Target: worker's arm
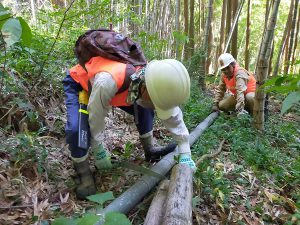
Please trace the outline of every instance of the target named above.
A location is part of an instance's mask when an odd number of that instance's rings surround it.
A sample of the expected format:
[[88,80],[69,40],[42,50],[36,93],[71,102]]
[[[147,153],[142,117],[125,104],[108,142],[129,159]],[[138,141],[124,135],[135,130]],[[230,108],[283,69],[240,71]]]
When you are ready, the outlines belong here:
[[218,107],[218,104],[223,98],[226,91],[226,85],[223,78],[223,75],[221,75],[221,76],[218,87],[217,87],[215,96],[214,101],[214,105],[217,105]]
[[237,100],[236,108],[236,112],[240,113],[241,112],[244,110],[245,104],[245,97],[244,93],[247,89],[247,84],[249,80],[249,76],[245,71],[239,70],[236,76],[236,102]]
[[183,120],[182,110],[178,107],[176,107],[171,117],[165,120],[162,120],[164,125],[167,129],[172,135],[173,139],[177,142],[179,151],[179,154],[188,153],[186,154],[191,154],[191,152],[189,142],[189,133]]
[[90,95],[88,107],[89,115],[89,122],[92,139],[91,142],[92,146],[103,142],[102,130],[103,131],[105,127],[105,117],[107,116],[108,112],[111,107],[110,102],[115,95],[117,91],[117,86],[115,81],[109,73],[105,72],[99,72],[95,77],[92,86],[92,90]]

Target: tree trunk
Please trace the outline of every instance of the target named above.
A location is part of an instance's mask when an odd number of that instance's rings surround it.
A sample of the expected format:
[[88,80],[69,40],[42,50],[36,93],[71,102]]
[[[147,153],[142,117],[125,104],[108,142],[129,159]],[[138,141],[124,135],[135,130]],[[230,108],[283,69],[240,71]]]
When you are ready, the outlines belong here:
[[250,58],[250,37],[251,27],[250,29],[251,23],[251,0],[248,0],[247,17],[246,33],[246,37],[245,52],[245,69],[248,70],[249,70]]
[[[237,59],[237,46],[238,30],[238,26],[235,26],[232,37],[231,46],[231,53],[234,58]],[[238,4],[238,0],[233,0],[231,1],[232,5],[232,15],[236,15],[237,11]],[[233,25],[233,20],[232,23]],[[233,17],[232,19],[234,19]]]
[[[269,14],[274,3],[274,0],[268,0],[266,1],[265,10],[265,18],[264,29],[263,33],[264,35],[267,26],[269,15]],[[261,46],[260,44],[260,49],[257,57],[257,61],[259,57],[259,54],[261,51],[262,44]],[[255,67],[255,72],[257,69],[257,62],[256,60]],[[263,38],[262,36],[261,43],[263,42]]]
[[238,20],[242,10],[245,0],[241,0],[241,2],[237,13],[236,14],[232,24],[231,29],[227,37],[225,46],[224,51],[224,52],[228,52],[227,51],[229,47],[229,43],[230,44],[233,32],[238,23]]
[[255,74],[257,75],[257,86],[255,95],[254,110],[253,115],[254,119],[253,121],[256,128],[261,131],[264,131],[264,114],[265,94],[264,89],[260,87],[265,81],[267,79],[268,65],[268,60],[267,53],[271,47],[272,42],[273,38],[274,30],[276,23],[278,11],[279,3],[280,5],[280,0],[275,0],[271,16],[268,21],[268,25],[264,35],[263,41],[261,45],[258,62],[257,65],[257,70]]
[[207,54],[209,35],[209,31],[212,17],[213,5],[213,0],[209,0],[208,7],[207,11],[208,11],[205,29],[205,32],[202,46],[203,52],[203,53],[200,59],[199,72],[199,78],[198,82],[199,84],[199,88],[203,91],[207,90],[206,89],[205,81],[206,73],[205,69],[206,69]]
[[291,58],[294,47],[294,41],[295,33],[296,23],[298,7],[299,0],[295,0],[293,12],[292,22],[291,27],[290,39],[289,43],[288,52],[287,60],[285,64],[286,67],[284,71],[285,71],[286,74],[289,73],[290,65],[292,61],[292,58]]
[[190,12],[189,33],[189,54],[191,57],[194,53],[194,10],[195,0],[190,0]]
[[232,7],[231,2],[231,0],[228,0],[227,3],[227,7],[226,22],[226,40],[228,40],[228,36],[231,29],[231,20],[232,12],[231,5]]
[[172,169],[171,180],[169,185],[169,189],[167,199],[165,205],[165,213],[162,225],[192,225],[192,210],[193,180],[193,172],[190,167],[186,164],[178,164]]
[[33,23],[36,24],[36,13],[34,0],[30,0],[31,6],[31,11]]
[[292,56],[292,64],[293,68],[292,73],[295,73],[295,64],[294,66],[295,60],[295,54],[297,47],[298,43],[297,39],[298,41],[298,37],[300,26],[300,8],[299,6],[298,16],[296,30],[295,41],[296,39],[295,43]]
[[[175,11],[175,29],[178,33],[180,30],[180,25],[179,21],[180,13],[180,0],[176,0]],[[176,41],[176,59],[180,60],[181,56],[180,58],[179,51],[179,43],[178,39],[174,40]]]
[[287,41],[288,32],[289,33],[292,16],[294,4],[294,1],[291,1],[290,8],[287,20],[285,27],[285,29],[282,37],[281,44],[280,42],[278,53],[275,65],[274,64],[273,76],[277,76],[281,71],[281,70],[279,71],[280,66],[281,62],[281,58],[284,51],[285,46]]
[[[189,21],[188,4],[188,0],[184,0],[184,31],[185,35],[188,35]],[[184,58],[185,62],[189,57],[189,54],[188,43],[185,43],[184,48]]]
[[165,199],[166,201],[170,181],[168,180],[163,180],[160,184],[148,210],[146,218],[144,222],[144,225],[159,225],[161,224],[163,219],[163,215],[165,214]]
[[155,30],[157,18],[157,13],[159,9],[157,7],[158,0],[154,0],[153,3],[152,12],[150,12],[150,15],[152,15],[151,24],[150,22],[151,26],[150,27],[152,28],[150,29],[152,34],[155,33]]
[[[218,58],[222,53],[224,48],[225,42],[225,23],[227,4],[227,0],[224,0],[222,4],[222,14],[221,18],[220,31],[219,30],[220,36],[219,45],[217,50],[216,53],[215,68],[219,67],[218,66]],[[217,70],[218,69],[214,70],[217,71]],[[217,74],[216,72],[215,74]]]
[[201,27],[200,29],[203,34],[205,27],[205,0],[198,0],[200,1],[199,3],[201,7],[201,11],[200,9],[201,15]]

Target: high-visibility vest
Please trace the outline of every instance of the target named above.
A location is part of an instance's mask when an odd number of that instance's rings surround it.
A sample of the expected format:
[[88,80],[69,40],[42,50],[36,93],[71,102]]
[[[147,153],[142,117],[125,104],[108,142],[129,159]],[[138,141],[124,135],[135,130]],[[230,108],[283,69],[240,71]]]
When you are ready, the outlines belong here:
[[247,84],[247,88],[244,94],[246,94],[250,92],[255,92],[256,88],[256,80],[252,73],[250,73],[246,70],[243,68],[236,65],[235,68],[233,76],[229,81],[223,73],[223,79],[226,85],[226,87],[232,94],[236,95],[236,76],[239,70],[244,70],[249,76],[249,80]]
[[[122,63],[98,56],[99,57],[94,57],[89,60],[85,65],[87,72],[83,67],[78,64],[70,69],[70,74],[73,79],[81,85],[84,90],[88,91],[89,84],[89,80],[93,79],[97,73],[102,72],[106,72],[111,74],[117,85],[118,91],[124,82],[125,77],[126,73],[126,64]],[[125,91],[116,94],[111,100],[110,105],[115,106],[128,106],[126,101],[128,94],[128,87]]]

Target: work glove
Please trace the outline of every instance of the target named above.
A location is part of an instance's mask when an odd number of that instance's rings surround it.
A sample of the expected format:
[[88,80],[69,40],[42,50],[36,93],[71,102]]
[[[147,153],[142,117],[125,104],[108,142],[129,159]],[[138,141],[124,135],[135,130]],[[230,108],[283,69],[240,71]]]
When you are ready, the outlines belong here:
[[98,144],[94,149],[93,147],[93,153],[95,161],[95,165],[98,170],[107,170],[112,168],[111,159],[111,155],[109,151],[104,148],[102,144]]
[[242,109],[244,110],[239,111],[237,115],[239,117],[246,116],[244,115],[249,115],[249,114],[246,110]]
[[217,104],[215,104],[213,105],[211,110],[213,111],[211,112],[219,112],[219,108]]
[[198,169],[197,168],[194,161],[192,160],[191,155],[192,154],[183,154],[185,153],[179,155],[179,163],[183,164],[187,164],[194,172]]

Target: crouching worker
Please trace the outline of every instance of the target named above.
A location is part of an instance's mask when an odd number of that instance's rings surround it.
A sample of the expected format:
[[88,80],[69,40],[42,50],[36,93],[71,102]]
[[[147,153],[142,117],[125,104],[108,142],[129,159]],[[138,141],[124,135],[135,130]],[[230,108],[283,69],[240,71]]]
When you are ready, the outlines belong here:
[[[240,67],[232,55],[228,53],[223,53],[218,59],[219,70],[222,72],[221,77],[216,93],[212,110],[215,111],[236,111],[238,115],[253,113],[254,99],[256,87],[256,81],[252,73],[249,72],[243,68]],[[229,95],[224,97],[225,91],[229,91]]]
[[[192,169],[196,169],[194,161],[191,158],[191,153],[189,143],[189,133],[184,123],[181,109],[178,106],[188,99],[190,92],[190,80],[188,72],[182,63],[173,59],[169,59],[153,61],[141,68],[128,68],[128,64],[118,62],[99,56],[90,59],[85,65],[85,69],[79,64],[70,69],[63,82],[66,97],[67,115],[66,135],[75,169],[80,181],[76,189],[77,198],[84,199],[90,195],[95,194],[96,190],[93,176],[88,163],[88,149],[78,147],[78,115],[79,105],[78,94],[82,89],[86,91],[90,92],[87,109],[89,125],[91,134],[91,151],[97,152],[95,159],[95,165],[98,170],[107,169],[111,168],[110,153],[102,146],[101,134],[104,129],[105,124],[104,120],[111,106],[115,106],[134,116],[141,143],[144,151],[146,160],[156,159],[169,153],[175,150],[176,144],[170,144],[164,147],[155,147],[153,141],[153,130],[154,110],[162,121],[167,129],[171,133],[179,148],[179,162],[188,164]],[[128,83],[128,74],[131,75]]]

